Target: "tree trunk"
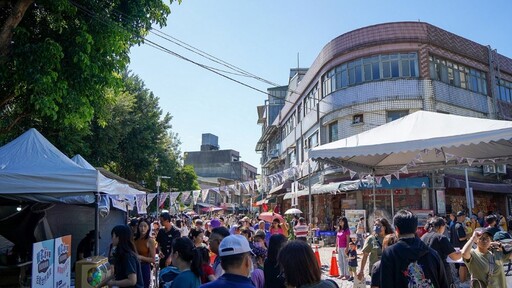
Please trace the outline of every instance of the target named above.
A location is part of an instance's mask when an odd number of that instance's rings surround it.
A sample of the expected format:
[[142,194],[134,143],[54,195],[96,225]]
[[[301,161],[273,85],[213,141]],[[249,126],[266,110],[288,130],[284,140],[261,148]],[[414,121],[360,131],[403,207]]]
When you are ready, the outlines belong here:
[[0,29],[0,59],[6,56],[8,52],[9,46],[11,42],[13,31],[21,21],[26,11],[29,7],[35,0],[17,0],[13,7],[10,14]]

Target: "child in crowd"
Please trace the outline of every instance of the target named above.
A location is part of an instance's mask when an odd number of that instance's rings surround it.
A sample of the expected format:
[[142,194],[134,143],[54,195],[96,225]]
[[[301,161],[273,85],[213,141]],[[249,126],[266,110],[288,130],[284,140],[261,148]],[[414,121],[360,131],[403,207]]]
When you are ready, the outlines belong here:
[[349,244],[348,257],[349,272],[350,274],[349,281],[353,281],[356,276],[356,272],[358,264],[357,261],[357,245],[352,240]]

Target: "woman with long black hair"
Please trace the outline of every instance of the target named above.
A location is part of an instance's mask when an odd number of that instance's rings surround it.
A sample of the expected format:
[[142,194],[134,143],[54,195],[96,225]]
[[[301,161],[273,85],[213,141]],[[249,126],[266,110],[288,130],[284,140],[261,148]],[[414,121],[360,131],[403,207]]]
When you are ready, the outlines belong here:
[[176,239],[175,239],[172,245],[171,256],[173,265],[179,269],[180,273],[172,282],[170,288],[198,288],[201,284],[200,278],[202,274],[202,257],[199,248],[194,247],[193,242],[187,237],[181,237]]
[[278,261],[278,255],[283,245],[287,242],[287,238],[281,234],[275,234],[270,237],[269,242],[269,250],[268,248],[267,258],[264,263],[264,268],[265,288],[285,288],[285,280],[282,276]]
[[120,287],[145,288],[144,286],[141,268],[135,246],[132,240],[132,233],[130,229],[127,225],[118,225],[113,228],[111,233],[112,241],[112,246],[116,248],[113,253],[114,279],[109,280],[107,283],[109,287],[115,286]]

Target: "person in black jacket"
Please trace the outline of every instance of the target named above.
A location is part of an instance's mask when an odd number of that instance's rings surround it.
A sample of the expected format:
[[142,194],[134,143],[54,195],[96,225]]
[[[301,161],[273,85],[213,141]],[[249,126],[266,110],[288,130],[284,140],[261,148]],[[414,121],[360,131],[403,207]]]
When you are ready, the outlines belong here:
[[430,248],[417,237],[415,233],[418,225],[418,217],[408,210],[401,210],[396,213],[393,220],[399,240],[397,243],[384,250],[381,259],[381,276],[381,288],[424,287],[449,288],[449,283],[446,276],[445,268],[437,252]]

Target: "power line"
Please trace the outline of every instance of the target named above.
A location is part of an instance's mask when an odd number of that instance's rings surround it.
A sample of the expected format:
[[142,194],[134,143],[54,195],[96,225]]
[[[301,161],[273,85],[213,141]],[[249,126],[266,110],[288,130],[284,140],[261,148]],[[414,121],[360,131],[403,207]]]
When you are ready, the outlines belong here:
[[[212,67],[192,60],[157,43],[142,36],[142,42],[147,45],[154,48],[200,67],[227,79],[268,96],[268,92],[255,87],[221,73],[225,73],[240,76],[250,77],[268,84],[275,86],[282,86],[255,75],[227,62],[209,54],[172,36],[165,33],[157,29],[153,28],[149,32],[174,44],[199,55],[209,60],[224,66],[237,72],[235,73]],[[107,18],[99,17],[95,12],[90,10],[84,6],[70,0],[69,2],[71,3],[80,10],[100,22],[106,25],[114,24],[119,25],[121,29],[131,32],[128,29],[122,26],[117,22],[107,17]],[[129,16],[124,13],[114,9],[109,10],[114,14],[133,20],[134,18]],[[365,113],[382,115],[381,114],[369,111],[365,111],[352,107],[349,108],[355,111],[359,111]],[[280,97],[272,96],[285,102],[295,105],[295,102]],[[287,90],[291,95],[295,94],[300,95],[300,93],[291,89],[288,86]],[[327,114],[327,112],[323,112],[313,106],[310,110],[323,114]],[[330,102],[321,99],[316,99],[320,102],[321,101],[328,104],[334,104]],[[368,122],[364,122],[371,125],[379,126],[381,124],[373,124]],[[105,21],[106,19],[110,20],[110,22]]]

